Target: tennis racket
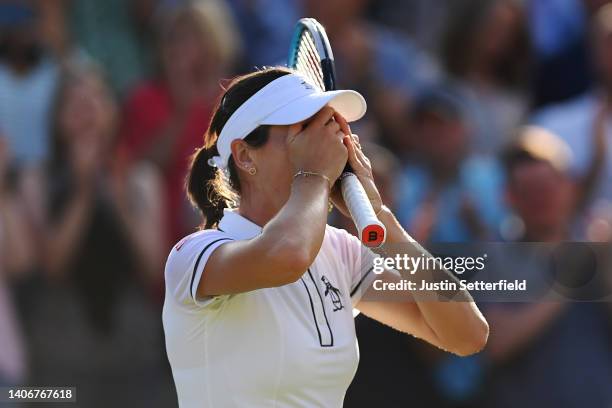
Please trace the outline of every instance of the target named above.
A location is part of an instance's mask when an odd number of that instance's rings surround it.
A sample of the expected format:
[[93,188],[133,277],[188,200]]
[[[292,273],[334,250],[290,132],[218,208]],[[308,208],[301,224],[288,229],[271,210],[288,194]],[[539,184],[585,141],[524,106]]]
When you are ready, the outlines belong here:
[[[288,66],[296,70],[307,77],[323,91],[336,90],[336,79],[333,53],[326,33],[322,25],[316,20],[312,18],[304,18],[299,20],[296,26],[289,53]],[[384,243],[386,236],[386,230],[382,222],[378,220],[365,191],[356,175],[352,173],[348,164],[340,178],[342,195],[358,231],[359,236],[363,244],[370,247],[378,247]]]

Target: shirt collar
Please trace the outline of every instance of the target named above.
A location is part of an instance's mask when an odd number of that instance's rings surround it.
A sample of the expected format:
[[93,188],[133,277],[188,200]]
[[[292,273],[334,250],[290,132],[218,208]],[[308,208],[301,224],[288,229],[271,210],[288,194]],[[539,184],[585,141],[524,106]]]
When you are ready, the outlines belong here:
[[233,209],[224,209],[224,214],[218,225],[219,230],[226,233],[236,240],[244,240],[253,238],[261,234],[262,228],[246,218],[239,214],[237,210]]

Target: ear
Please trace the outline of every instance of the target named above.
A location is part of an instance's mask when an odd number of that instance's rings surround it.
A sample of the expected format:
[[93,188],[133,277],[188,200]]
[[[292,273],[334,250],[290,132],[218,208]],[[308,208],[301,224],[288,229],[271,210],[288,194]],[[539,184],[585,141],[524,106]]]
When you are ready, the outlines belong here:
[[254,167],[254,163],[253,158],[251,155],[251,150],[247,143],[242,140],[234,140],[231,145],[232,156],[237,169],[241,170],[245,172]]

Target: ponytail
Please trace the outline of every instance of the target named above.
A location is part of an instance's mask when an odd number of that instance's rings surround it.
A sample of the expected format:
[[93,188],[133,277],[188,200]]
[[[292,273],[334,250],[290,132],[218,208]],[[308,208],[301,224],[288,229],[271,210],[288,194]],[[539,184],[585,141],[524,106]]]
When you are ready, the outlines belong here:
[[[233,80],[215,108],[209,128],[206,133],[203,147],[199,148],[191,157],[190,168],[186,181],[186,188],[190,202],[199,209],[204,219],[204,229],[215,228],[222,217],[224,209],[236,206],[239,202],[240,182],[232,156],[228,162],[228,174],[208,164],[209,159],[218,154],[217,145],[217,138],[230,116],[249,98],[269,83],[292,72],[285,68],[270,68],[240,77]],[[254,149],[267,143],[269,126],[260,126],[243,139]]]
[[222,172],[213,167],[208,164],[208,160],[217,153],[216,145],[210,148],[202,147],[198,149],[191,157],[190,171],[187,178],[187,190],[189,199],[193,206],[199,209],[204,219],[204,228],[208,229],[216,227],[223,214],[223,210],[229,207],[237,201],[237,194],[231,189],[223,178]]

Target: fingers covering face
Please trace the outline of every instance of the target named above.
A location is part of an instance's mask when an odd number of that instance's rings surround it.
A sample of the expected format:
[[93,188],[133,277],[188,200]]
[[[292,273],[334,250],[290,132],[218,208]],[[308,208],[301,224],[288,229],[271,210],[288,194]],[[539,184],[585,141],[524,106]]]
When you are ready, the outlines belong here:
[[346,136],[351,134],[351,130],[349,125],[345,118],[340,114],[337,112],[335,112],[334,117],[335,121],[340,124],[340,128]]
[[332,107],[326,106],[325,107],[321,109],[318,113],[315,114],[311,123],[316,126],[325,126],[334,116],[335,112]]
[[336,132],[341,131],[341,126],[335,121],[331,121],[325,126],[331,131]]

